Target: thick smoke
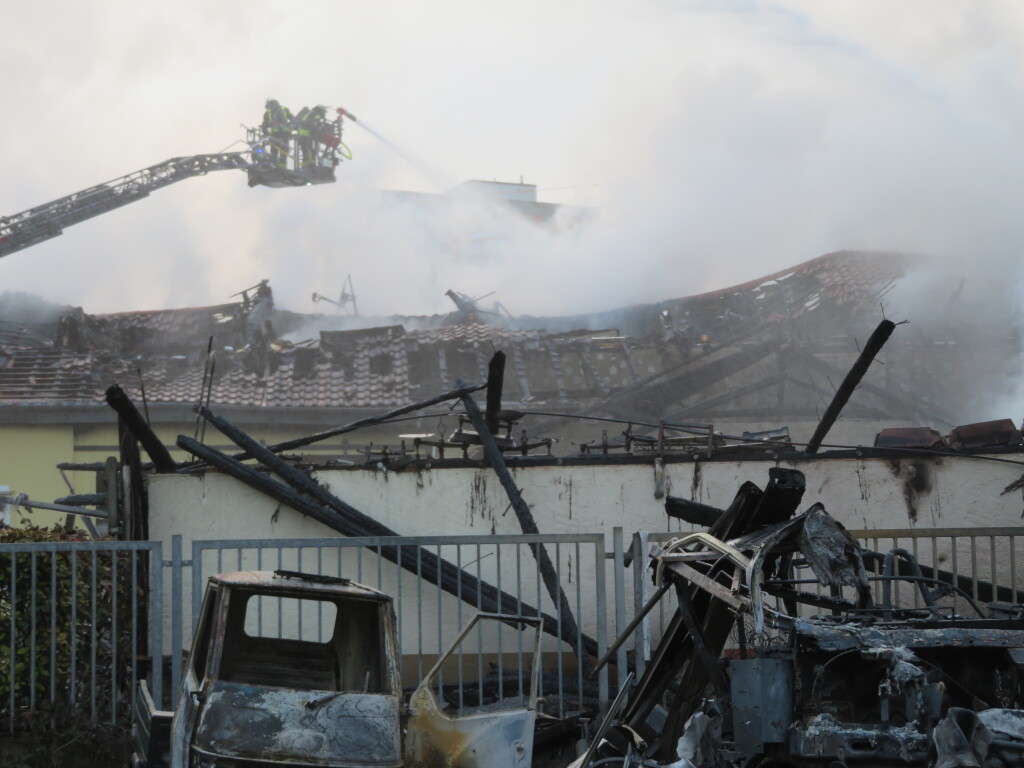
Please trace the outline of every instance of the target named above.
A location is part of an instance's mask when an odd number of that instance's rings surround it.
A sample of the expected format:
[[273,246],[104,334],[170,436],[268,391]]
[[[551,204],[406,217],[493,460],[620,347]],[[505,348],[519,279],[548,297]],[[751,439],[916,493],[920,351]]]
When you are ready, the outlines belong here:
[[[294,108],[325,101],[359,114],[415,163],[357,125],[345,132],[356,157],[339,169],[337,185],[287,190],[248,189],[239,173],[219,173],[162,190],[146,200],[69,229],[62,237],[0,261],[4,285],[97,312],[219,303],[240,289],[269,277],[280,307],[310,312],[313,291],[331,296],[351,273],[364,314],[448,312],[445,289],[494,296],[515,313],[563,315],[691,294],[736,283],[842,248],[933,253],[1016,281],[1021,228],[1022,133],[1021,26],[1013,4],[863,2],[849,7],[798,1],[615,5],[531,0],[501,9],[462,0],[390,8],[310,1],[299,14],[271,1],[213,6],[191,0],[164,7],[122,2],[64,4],[62,13],[27,4],[8,14],[7,93],[12,112],[0,158],[0,212],[12,213],[173,156],[220,150],[244,134],[239,123],[258,123],[264,98],[275,96]],[[488,200],[464,199],[439,211],[395,204],[382,188],[439,193],[468,178],[516,180],[539,184],[541,199],[596,207],[600,214],[584,226],[542,230]]]

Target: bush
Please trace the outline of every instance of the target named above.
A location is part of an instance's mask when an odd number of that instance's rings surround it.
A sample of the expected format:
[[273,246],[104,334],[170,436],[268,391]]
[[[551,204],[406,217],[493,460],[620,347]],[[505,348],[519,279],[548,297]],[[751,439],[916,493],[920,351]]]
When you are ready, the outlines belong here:
[[[61,744],[111,740],[111,734],[128,730],[135,659],[145,653],[146,595],[142,588],[133,596],[132,553],[110,551],[10,552],[2,544],[84,541],[80,534],[57,526],[52,529],[33,527],[0,530],[0,726],[8,733],[30,734],[58,749]],[[145,575],[146,557],[139,555],[135,564]]]

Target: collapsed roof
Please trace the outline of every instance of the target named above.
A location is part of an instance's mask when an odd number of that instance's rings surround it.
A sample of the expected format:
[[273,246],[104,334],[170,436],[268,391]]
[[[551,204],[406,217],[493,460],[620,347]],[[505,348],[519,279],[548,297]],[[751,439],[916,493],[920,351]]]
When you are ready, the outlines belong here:
[[[293,313],[276,307],[267,283],[242,293],[240,301],[209,307],[93,315],[71,308],[45,323],[0,303],[5,332],[0,337],[0,406],[63,405],[102,402],[107,386],[118,381],[132,397],[141,397],[140,382],[148,402],[190,405],[198,401],[252,408],[303,408],[376,409],[397,406],[452,387],[456,380],[484,381],[489,357],[496,348],[508,355],[504,397],[510,407],[535,405],[639,419],[815,418],[857,351],[853,338],[862,337],[879,321],[879,302],[907,273],[913,261],[908,255],[873,252],[837,252],[738,286],[706,294],[575,317],[505,317],[463,310],[446,316],[371,318]],[[851,417],[905,419],[945,427],[953,425],[941,403],[963,394],[957,390],[929,400],[917,379],[935,380],[936,350],[925,344],[909,366],[886,365],[884,385],[870,386],[847,411]]]

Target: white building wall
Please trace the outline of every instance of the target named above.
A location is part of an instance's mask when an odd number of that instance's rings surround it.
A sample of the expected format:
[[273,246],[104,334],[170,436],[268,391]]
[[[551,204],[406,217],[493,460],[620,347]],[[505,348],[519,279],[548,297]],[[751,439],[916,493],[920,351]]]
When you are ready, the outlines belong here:
[[[1020,490],[1001,497],[1003,488],[1024,474],[1024,465],[958,457],[931,459],[827,459],[779,464],[803,470],[808,484],[801,510],[820,500],[831,514],[851,529],[933,528],[976,526],[1020,526],[1024,499]],[[483,468],[436,468],[417,471],[323,470],[315,475],[336,496],[400,534],[406,536],[512,534],[522,532],[495,473]],[[655,498],[659,471],[651,464],[530,467],[512,471],[542,533],[610,533],[620,525],[628,536],[634,531],[690,530],[690,526],[665,516],[662,498]],[[211,472],[198,475],[153,475],[149,482],[151,536],[164,542],[169,553],[172,535],[182,534],[187,559],[194,539],[305,539],[337,536],[333,530],[288,508],[229,477]],[[345,551],[341,568],[332,560],[317,565],[378,587],[396,597],[400,614],[416,613],[422,621],[422,641],[413,633],[403,636],[404,653],[437,653],[471,614],[472,608],[407,574],[397,575],[389,562],[378,571],[374,554],[359,549]],[[662,480],[667,493],[723,508],[729,505],[741,483],[748,480],[763,488],[771,461],[712,462],[666,464]],[[592,551],[548,547],[571,603],[580,595],[583,630],[593,636],[597,627]],[[523,546],[520,580],[525,599],[555,613],[551,600],[536,585],[530,551]],[[251,553],[240,561],[231,556],[220,563],[203,562],[204,571],[278,567],[276,563],[257,563]],[[492,584],[499,580],[497,558],[489,555],[473,564],[464,553],[462,565]],[[1004,543],[978,554],[982,578],[992,563],[1003,569],[1010,560]],[[515,591],[518,566],[506,555],[500,575],[502,590]],[[952,557],[950,539],[938,539],[927,559],[949,564]],[[604,618],[610,639],[614,634],[610,561],[606,562],[609,615]],[[314,559],[307,553],[303,562],[292,559],[283,567],[315,570]],[[439,554],[455,562],[453,548]],[[1014,555],[1024,569],[1024,550]],[[632,586],[632,572],[626,575],[627,594]]]
[[[807,480],[804,508],[820,500],[829,512],[851,529],[1020,525],[1024,501],[1021,490],[1000,496],[1004,487],[1024,475],[1024,455],[1018,465],[963,457],[924,459],[823,459],[777,464],[802,470]],[[416,471],[322,470],[315,477],[341,499],[402,535],[501,534],[522,533],[494,471],[483,468],[438,468]],[[662,499],[656,498],[657,472],[653,461],[647,465],[544,466],[511,470],[543,533],[609,532],[613,527],[659,531],[690,528],[665,516]],[[168,541],[173,534],[182,534],[185,540],[215,538],[319,537],[336,535],[320,523],[282,508],[277,502],[228,477],[212,472],[202,475],[154,475],[149,482],[152,538]],[[771,462],[711,462],[665,464],[665,492],[722,508],[728,506],[741,483],[748,480],[763,488]]]

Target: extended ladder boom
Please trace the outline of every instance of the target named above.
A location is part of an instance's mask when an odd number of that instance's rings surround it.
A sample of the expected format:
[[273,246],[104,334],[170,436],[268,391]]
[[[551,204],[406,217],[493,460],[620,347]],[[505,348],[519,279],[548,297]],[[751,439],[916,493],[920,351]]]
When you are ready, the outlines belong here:
[[0,257],[4,256],[62,234],[64,228],[146,197],[153,191],[179,181],[219,170],[248,169],[252,164],[249,151],[175,158],[103,184],[89,188],[9,217],[0,218]]
[[150,192],[182,180],[221,170],[245,170],[249,186],[296,187],[335,182],[335,168],[343,158],[349,159],[351,155],[341,141],[343,117],[356,118],[339,107],[335,120],[326,120],[326,107],[319,106],[312,110],[303,110],[299,120],[277,125],[269,124],[247,129],[246,150],[175,158],[11,216],[0,218],[0,258],[62,234],[65,227],[84,221],[148,196]]

